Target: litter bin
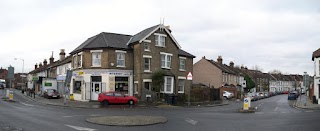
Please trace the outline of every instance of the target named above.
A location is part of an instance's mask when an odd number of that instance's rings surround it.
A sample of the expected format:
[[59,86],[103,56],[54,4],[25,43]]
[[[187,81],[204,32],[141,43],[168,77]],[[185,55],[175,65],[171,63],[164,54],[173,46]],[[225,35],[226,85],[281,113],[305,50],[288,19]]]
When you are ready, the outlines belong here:
[[178,100],[178,96],[177,95],[173,95],[172,98],[172,104],[175,105],[176,105]]
[[313,104],[318,104],[316,97],[317,96],[313,96]]

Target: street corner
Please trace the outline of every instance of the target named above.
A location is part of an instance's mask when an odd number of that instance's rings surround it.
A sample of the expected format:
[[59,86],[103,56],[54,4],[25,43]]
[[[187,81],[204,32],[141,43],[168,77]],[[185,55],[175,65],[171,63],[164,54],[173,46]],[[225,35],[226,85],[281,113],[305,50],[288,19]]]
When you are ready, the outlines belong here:
[[87,122],[95,124],[110,126],[144,126],[158,124],[165,123],[168,121],[166,117],[160,116],[104,116],[100,117],[91,117],[86,119]]
[[239,111],[241,113],[254,113],[256,109],[252,107],[251,106],[248,110],[244,110],[242,107]]

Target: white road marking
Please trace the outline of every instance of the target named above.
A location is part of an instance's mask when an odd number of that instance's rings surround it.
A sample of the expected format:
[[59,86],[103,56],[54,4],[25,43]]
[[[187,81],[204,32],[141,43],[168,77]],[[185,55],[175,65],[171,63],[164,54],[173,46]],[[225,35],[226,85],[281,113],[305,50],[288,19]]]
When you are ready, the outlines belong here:
[[309,111],[305,111],[305,112],[310,113],[315,111],[307,110]]
[[273,110],[276,111],[278,110],[278,107],[277,107]]
[[193,125],[196,125],[198,121],[196,121],[188,118],[186,119],[185,120],[185,121]]
[[256,111],[258,108],[259,107],[255,107]]
[[264,112],[255,112],[255,114],[264,114]]
[[283,113],[290,113],[288,112],[280,112]]
[[68,125],[65,124],[65,126],[67,126],[76,130],[83,131],[94,131],[97,129],[94,129],[83,127],[76,126]]
[[28,104],[21,102],[20,103],[26,106],[33,106],[35,105]]
[[[76,117],[89,116],[87,115],[73,115],[71,116],[62,116],[66,118]],[[93,115],[88,115],[91,116],[101,116],[97,114],[91,114]]]

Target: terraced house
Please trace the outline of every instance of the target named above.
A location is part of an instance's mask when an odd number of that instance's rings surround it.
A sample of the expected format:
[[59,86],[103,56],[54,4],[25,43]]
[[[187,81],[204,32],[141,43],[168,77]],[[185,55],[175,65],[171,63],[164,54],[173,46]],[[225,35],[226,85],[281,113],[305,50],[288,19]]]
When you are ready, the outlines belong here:
[[160,92],[163,93],[170,94],[185,93],[186,89],[190,88],[192,82],[186,80],[187,73],[193,71],[193,60],[194,56],[182,50],[181,47],[171,33],[170,27],[159,24],[146,29],[134,35],[129,35],[103,32],[88,39],[70,53],[72,57],[72,65],[73,74],[70,87],[70,93],[74,95],[74,99],[84,101],[97,100],[99,93],[107,91],[115,91],[132,96],[134,95],[141,99],[147,97],[143,94],[143,90],[154,91],[152,84],[152,74],[160,70],[165,72],[164,82]]

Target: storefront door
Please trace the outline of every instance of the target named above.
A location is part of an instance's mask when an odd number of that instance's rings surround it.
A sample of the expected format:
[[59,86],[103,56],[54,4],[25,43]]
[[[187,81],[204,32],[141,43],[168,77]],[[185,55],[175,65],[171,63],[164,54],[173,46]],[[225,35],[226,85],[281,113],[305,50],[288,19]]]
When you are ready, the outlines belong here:
[[98,96],[100,92],[101,94],[101,82],[92,82],[91,87],[91,100],[98,100]]

